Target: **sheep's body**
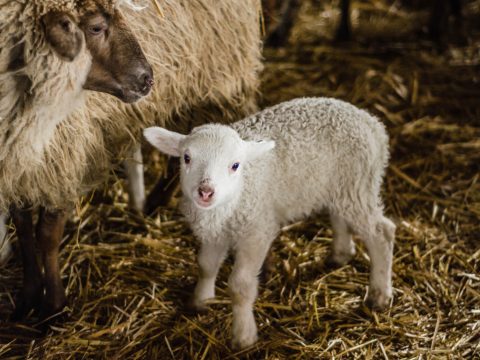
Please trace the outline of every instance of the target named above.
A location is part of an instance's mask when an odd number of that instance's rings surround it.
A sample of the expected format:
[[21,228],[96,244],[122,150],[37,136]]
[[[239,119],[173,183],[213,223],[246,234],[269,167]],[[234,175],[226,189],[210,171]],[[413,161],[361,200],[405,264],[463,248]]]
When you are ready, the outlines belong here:
[[[57,126],[63,120],[77,107],[83,103],[82,87],[90,68],[91,61],[90,56],[84,45],[79,56],[72,62],[62,61],[47,44],[40,19],[49,11],[64,11],[76,17],[75,0],[64,0],[56,1],[48,0],[30,1],[22,0],[16,1],[0,0],[0,245],[0,264],[7,260],[11,252],[11,246],[6,233],[6,214],[10,205],[31,200],[36,203],[42,196],[42,186],[45,176],[51,178],[55,172],[51,170],[40,177],[36,175],[43,170],[44,152],[49,151],[48,147]],[[14,56],[19,56],[23,61],[16,61]]]
[[[368,301],[375,307],[386,307],[392,295],[391,282],[391,265],[395,225],[384,216],[380,192],[381,183],[388,160],[388,137],[382,124],[366,112],[339,100],[319,98],[306,98],[279,104],[232,125],[233,131],[226,126],[208,125],[197,128],[181,142],[181,151],[187,151],[193,165],[182,165],[182,188],[184,193],[182,211],[202,245],[199,256],[200,276],[195,292],[193,302],[196,307],[203,307],[205,300],[214,296],[214,281],[219,267],[228,249],[234,249],[236,259],[229,282],[233,299],[233,345],[244,347],[251,345],[256,339],[256,329],[252,308],[257,289],[257,276],[266,254],[282,225],[322,210],[329,210],[334,230],[332,261],[345,264],[355,253],[351,232],[357,233],[366,244],[372,263]],[[275,141],[275,149],[252,161],[245,160],[237,185],[228,185],[235,180],[218,177],[224,166],[217,168],[217,164],[241,160],[239,149],[246,147],[238,137],[244,140],[253,141],[269,139]],[[199,203],[199,195],[206,201],[208,196],[218,202],[212,209],[204,209]]]
[[83,193],[104,180],[110,169],[129,155],[143,128],[149,125],[158,124],[186,131],[196,124],[203,123],[212,118],[232,121],[254,111],[258,84],[258,74],[262,67],[258,0],[236,1],[222,3],[212,0],[189,1],[179,0],[161,3],[164,18],[160,16],[152,2],[146,2],[147,8],[137,11],[129,7],[121,8],[129,25],[141,44],[147,58],[152,65],[157,83],[149,97],[133,105],[126,105],[110,95],[95,93],[88,94],[86,106],[79,109],[58,127],[46,152],[45,150],[42,164],[18,179],[15,188],[7,187],[2,190],[5,194],[0,202],[0,210],[12,202],[18,202],[20,195],[32,205],[41,205],[49,208],[64,207],[75,200]]

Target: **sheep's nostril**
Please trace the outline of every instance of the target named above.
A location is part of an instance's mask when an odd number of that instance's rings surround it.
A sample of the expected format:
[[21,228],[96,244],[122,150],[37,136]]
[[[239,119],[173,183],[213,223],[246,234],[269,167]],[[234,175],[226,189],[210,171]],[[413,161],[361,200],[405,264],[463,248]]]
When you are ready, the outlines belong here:
[[144,85],[150,87],[152,87],[154,85],[154,81],[153,77],[152,77],[149,75],[145,75],[144,81]]
[[151,67],[147,66],[142,66],[138,78],[138,88],[144,93],[148,93],[153,86],[154,84],[153,71],[152,73]]
[[154,80],[152,76],[149,74],[144,74],[141,81],[143,85],[143,89],[146,90],[152,88],[154,84]]

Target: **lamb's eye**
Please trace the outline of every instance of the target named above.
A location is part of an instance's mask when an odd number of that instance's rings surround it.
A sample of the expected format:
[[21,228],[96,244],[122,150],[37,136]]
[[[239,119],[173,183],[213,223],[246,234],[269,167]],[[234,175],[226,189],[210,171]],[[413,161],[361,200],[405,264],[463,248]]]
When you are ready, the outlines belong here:
[[237,162],[233,164],[231,168],[233,171],[237,171],[240,165],[241,164]]
[[184,160],[185,164],[189,164],[191,160],[190,156],[188,154],[184,154]]

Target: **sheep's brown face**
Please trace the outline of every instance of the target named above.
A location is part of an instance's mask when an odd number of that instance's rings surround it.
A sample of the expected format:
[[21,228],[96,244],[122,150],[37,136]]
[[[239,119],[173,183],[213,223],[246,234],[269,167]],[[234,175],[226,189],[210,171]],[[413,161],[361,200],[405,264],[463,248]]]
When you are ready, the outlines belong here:
[[87,47],[92,57],[92,67],[84,87],[86,89],[108,93],[127,103],[135,102],[149,93],[154,83],[153,78],[153,71],[139,45],[120,12],[115,9],[108,13],[99,9],[95,11],[90,11],[82,16],[80,20],[80,26],[85,35]]

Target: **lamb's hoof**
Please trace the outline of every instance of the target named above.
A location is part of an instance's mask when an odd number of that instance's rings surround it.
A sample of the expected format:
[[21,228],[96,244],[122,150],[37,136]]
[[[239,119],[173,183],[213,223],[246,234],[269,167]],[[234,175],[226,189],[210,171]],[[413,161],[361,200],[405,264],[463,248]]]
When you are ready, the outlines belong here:
[[199,301],[195,300],[193,297],[187,302],[186,307],[189,313],[197,313],[201,314],[206,313],[209,311],[209,307],[206,301]]
[[256,331],[249,333],[245,333],[240,336],[237,336],[233,338],[232,343],[232,349],[236,351],[239,351],[248,348],[252,346],[257,342],[258,338],[257,332]]
[[341,252],[335,253],[331,252],[325,261],[325,264],[327,268],[335,269],[346,265],[351,261],[355,254],[355,252],[351,253],[345,252]]
[[375,311],[382,311],[386,310],[389,306],[391,301],[392,296],[387,293],[389,292],[382,291],[378,289],[369,289],[368,295],[366,300],[365,303],[369,308]]

